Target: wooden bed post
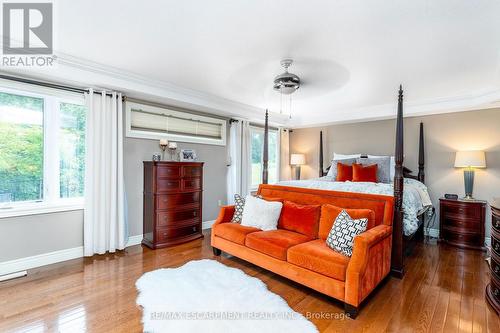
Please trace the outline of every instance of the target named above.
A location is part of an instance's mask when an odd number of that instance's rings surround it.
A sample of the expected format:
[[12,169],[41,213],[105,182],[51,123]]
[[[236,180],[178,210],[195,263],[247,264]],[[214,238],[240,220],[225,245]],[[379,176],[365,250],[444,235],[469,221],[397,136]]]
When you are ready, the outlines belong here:
[[320,133],[320,138],[319,155],[319,177],[325,176],[324,175],[323,162],[323,134],[321,130]]
[[266,109],[265,117],[264,132],[264,141],[263,146],[264,144],[263,151],[263,166],[262,183],[264,184],[268,184],[268,110]]
[[403,235],[403,209],[402,205],[404,180],[403,179],[404,140],[403,127],[403,90],[401,84],[399,90],[396,129],[395,165],[394,190],[394,211],[393,230],[392,247],[391,270],[392,274],[398,278],[402,278],[404,274],[404,270]]
[[424,166],[425,162],[424,151],[424,139],[423,124],[421,121],[420,125],[419,144],[419,158],[418,165],[419,163],[418,169],[418,173],[417,177],[420,182],[425,183],[425,177]]

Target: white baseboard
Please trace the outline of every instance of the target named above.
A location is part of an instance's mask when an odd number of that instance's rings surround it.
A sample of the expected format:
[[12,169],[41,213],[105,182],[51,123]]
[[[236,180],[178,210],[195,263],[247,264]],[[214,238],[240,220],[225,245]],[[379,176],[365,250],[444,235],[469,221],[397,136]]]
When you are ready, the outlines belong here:
[[[439,238],[439,229],[435,229],[427,228],[424,231],[425,235],[428,236],[435,238]],[[491,245],[491,238],[489,237],[485,237],[485,246],[490,247]]]
[[428,236],[435,238],[439,238],[439,229],[427,228],[424,229],[424,233],[427,237]]
[[202,228],[203,230],[208,229],[210,229],[214,223],[216,221],[214,220],[209,220],[211,221],[206,221],[202,222]]
[[[3,262],[0,263],[0,277],[9,274],[56,263],[69,260],[83,257],[83,246],[72,248],[37,255]],[[143,236],[143,235],[130,236],[128,241],[125,247],[136,245],[141,243]]]

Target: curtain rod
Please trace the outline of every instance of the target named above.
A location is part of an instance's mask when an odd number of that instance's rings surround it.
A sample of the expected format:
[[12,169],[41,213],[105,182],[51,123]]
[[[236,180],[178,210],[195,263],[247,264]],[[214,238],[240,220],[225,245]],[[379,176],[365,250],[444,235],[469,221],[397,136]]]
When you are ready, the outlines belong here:
[[[3,79],[22,83],[41,86],[54,89],[78,93],[89,93],[90,91],[89,89],[85,89],[71,86],[63,85],[42,81],[13,76],[8,75],[0,74],[0,79]],[[99,94],[102,92],[100,91],[94,91],[94,93]],[[110,93],[106,93],[107,96],[114,96]]]

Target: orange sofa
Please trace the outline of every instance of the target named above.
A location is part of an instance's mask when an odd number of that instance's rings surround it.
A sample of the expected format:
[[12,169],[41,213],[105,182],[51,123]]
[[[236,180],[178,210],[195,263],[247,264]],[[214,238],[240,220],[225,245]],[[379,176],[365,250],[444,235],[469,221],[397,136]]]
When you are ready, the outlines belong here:
[[[296,223],[293,229],[281,220],[285,219],[283,210],[277,230],[267,231],[230,222],[234,213],[234,206],[222,207],[219,216],[212,227],[211,242],[215,255],[220,255],[221,250],[235,256],[344,302],[346,312],[353,318],[357,315],[359,305],[370,293],[390,272],[393,211],[393,197],[389,196],[319,190],[271,185],[260,185],[258,192],[264,199],[291,202],[300,205],[318,205],[320,209],[317,226],[313,228],[301,228],[301,217],[297,215]],[[345,209],[353,218],[368,217],[368,226],[365,232],[355,237],[352,255],[350,258],[330,249],[325,242],[334,220],[341,209]]]

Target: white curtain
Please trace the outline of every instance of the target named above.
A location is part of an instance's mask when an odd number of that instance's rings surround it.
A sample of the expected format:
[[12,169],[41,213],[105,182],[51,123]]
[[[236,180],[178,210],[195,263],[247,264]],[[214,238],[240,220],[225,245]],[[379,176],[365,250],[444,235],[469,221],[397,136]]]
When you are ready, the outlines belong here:
[[85,98],[87,108],[86,141],[85,186],[84,228],[84,255],[88,256],[124,249],[128,238],[128,233],[126,220],[123,166],[123,134],[122,95],[114,91],[110,97],[104,92],[97,94],[91,89]]
[[279,128],[280,142],[280,180],[282,181],[291,179],[290,155],[289,136],[289,130],[287,129]]
[[231,122],[229,133],[228,162],[227,182],[227,204],[234,204],[234,195],[237,194],[244,196],[248,194],[251,183],[251,162],[250,160],[251,144],[250,125],[248,121],[243,120],[239,120],[235,122]]

